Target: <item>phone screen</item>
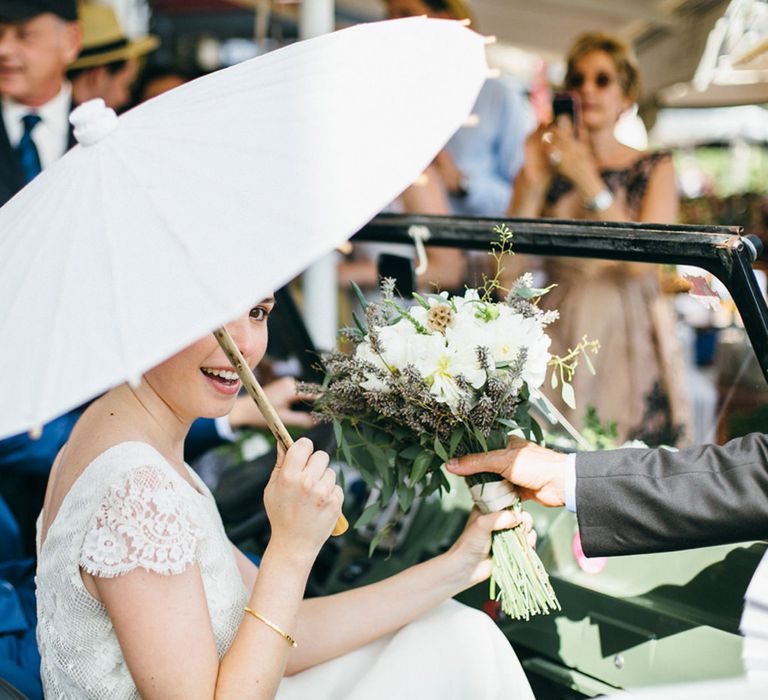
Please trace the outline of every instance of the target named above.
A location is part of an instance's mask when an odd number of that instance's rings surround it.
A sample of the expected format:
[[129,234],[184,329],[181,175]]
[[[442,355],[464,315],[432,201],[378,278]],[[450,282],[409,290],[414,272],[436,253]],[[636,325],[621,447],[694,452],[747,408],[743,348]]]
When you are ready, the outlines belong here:
[[574,129],[578,131],[580,124],[580,105],[578,95],[567,92],[556,93],[553,97],[552,110],[553,108],[553,121],[557,121],[557,118],[561,115],[567,115],[570,119],[574,127]]

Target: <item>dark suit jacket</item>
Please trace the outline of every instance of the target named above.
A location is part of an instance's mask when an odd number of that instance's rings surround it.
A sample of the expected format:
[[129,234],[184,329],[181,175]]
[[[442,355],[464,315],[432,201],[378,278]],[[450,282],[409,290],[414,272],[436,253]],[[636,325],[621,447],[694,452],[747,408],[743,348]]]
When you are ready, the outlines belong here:
[[[26,184],[17,154],[10,144],[0,109],[0,206],[2,206]],[[68,144],[69,149],[76,144],[71,125],[70,126]]]
[[768,435],[752,434],[732,441],[723,446],[698,446],[675,452],[662,449],[631,449],[579,454],[576,458],[576,507],[583,550],[589,557],[666,551],[768,538]]

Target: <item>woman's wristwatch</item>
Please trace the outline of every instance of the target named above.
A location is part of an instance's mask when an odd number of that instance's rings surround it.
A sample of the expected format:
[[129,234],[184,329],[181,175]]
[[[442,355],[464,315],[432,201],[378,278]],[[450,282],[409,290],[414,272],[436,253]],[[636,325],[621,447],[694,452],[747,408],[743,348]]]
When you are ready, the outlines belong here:
[[589,211],[600,212],[607,210],[614,203],[614,195],[608,188],[604,188],[594,197],[583,202],[583,207]]

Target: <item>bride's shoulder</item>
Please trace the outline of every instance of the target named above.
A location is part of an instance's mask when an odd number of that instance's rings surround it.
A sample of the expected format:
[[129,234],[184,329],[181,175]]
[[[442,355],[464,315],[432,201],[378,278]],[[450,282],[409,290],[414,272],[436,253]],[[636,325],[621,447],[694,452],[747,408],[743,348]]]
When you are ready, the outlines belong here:
[[62,509],[84,512],[90,510],[111,490],[118,488],[138,477],[145,483],[165,481],[168,465],[161,453],[149,443],[140,439],[106,439],[95,434],[92,439],[78,439],[74,437],[64,445],[53,466],[43,509],[43,532],[47,531]]

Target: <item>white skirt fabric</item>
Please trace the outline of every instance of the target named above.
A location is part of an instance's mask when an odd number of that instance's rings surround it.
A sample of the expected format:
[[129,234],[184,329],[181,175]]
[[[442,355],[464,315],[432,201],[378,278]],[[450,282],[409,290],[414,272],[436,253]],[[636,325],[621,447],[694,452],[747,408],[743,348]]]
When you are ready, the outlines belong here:
[[276,696],[278,700],[535,700],[517,657],[503,634],[488,616],[455,601],[450,600],[396,632],[350,653],[283,680]]

